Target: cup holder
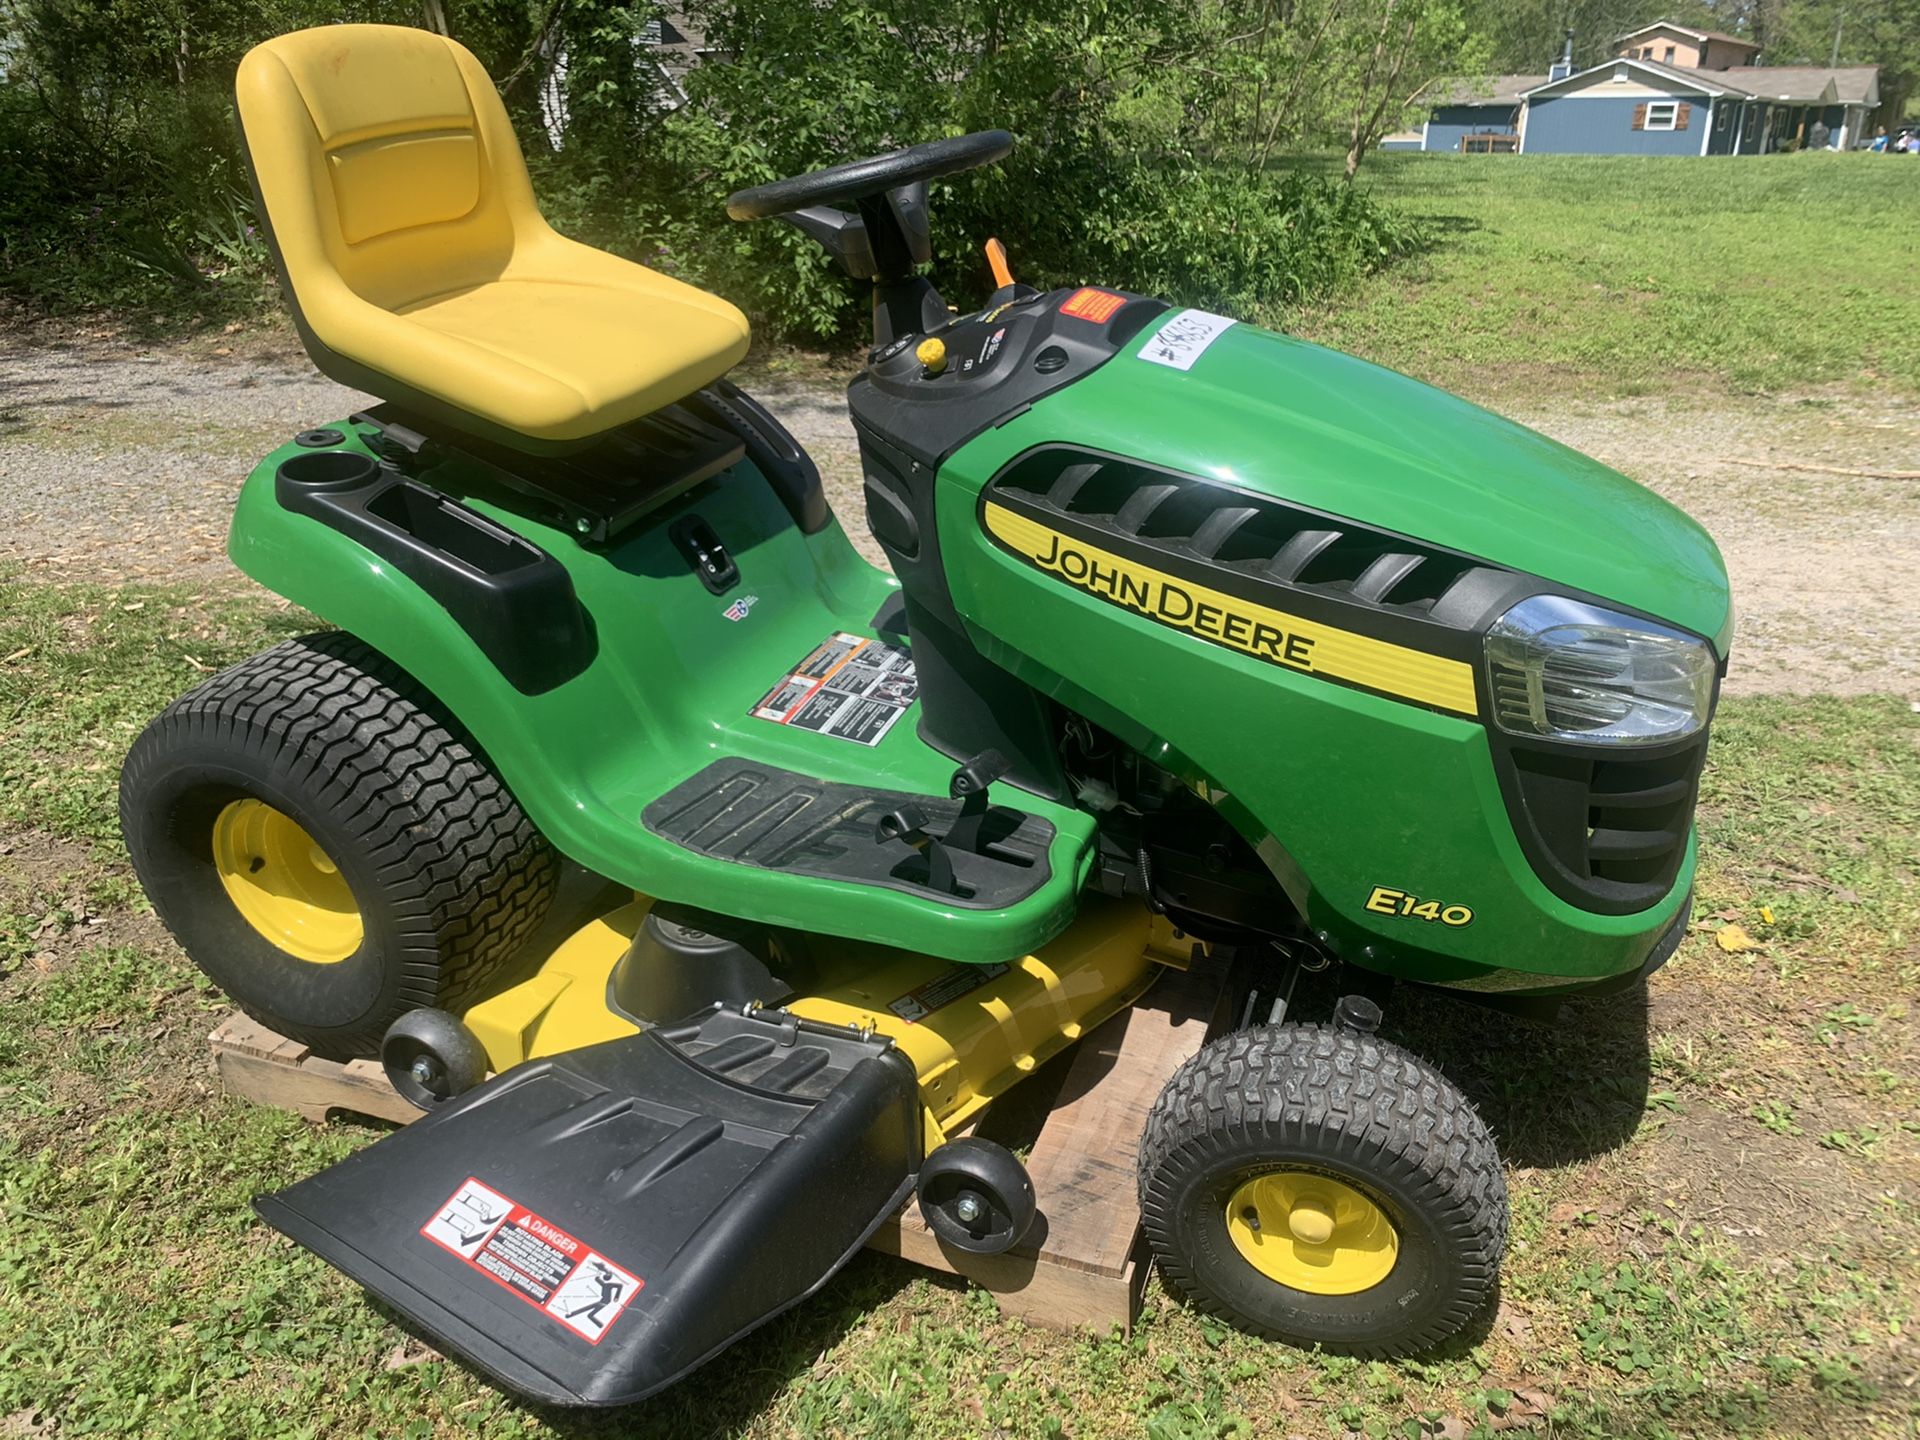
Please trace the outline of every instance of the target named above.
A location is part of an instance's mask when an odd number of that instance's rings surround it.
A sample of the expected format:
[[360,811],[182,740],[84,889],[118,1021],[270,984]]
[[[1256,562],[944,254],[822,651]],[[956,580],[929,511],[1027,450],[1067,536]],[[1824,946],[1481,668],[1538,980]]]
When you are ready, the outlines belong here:
[[294,455],[283,461],[276,474],[280,484],[293,486],[309,492],[332,492],[359,488],[373,481],[380,473],[379,463],[370,456],[356,451],[334,450],[316,450]]

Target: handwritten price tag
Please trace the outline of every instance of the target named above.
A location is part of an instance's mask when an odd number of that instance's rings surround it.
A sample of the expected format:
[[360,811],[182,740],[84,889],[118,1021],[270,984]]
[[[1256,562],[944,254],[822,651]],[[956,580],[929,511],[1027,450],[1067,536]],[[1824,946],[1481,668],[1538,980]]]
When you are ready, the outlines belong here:
[[1184,310],[1166,322],[1146,342],[1137,354],[1138,359],[1184,371],[1189,370],[1219,336],[1236,323],[1233,319],[1198,310]]

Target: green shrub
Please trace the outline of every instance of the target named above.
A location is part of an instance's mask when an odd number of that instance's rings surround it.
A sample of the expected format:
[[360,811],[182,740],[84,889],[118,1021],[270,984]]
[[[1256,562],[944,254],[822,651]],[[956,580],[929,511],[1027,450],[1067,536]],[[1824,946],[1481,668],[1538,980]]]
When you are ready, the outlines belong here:
[[[1007,163],[934,185],[936,281],[956,302],[980,298],[990,284],[979,246],[991,234],[1007,241],[1019,277],[1040,286],[1093,280],[1249,314],[1328,295],[1420,241],[1418,229],[1348,186],[1310,176],[1230,170],[1196,158],[1178,57],[1191,43],[1188,10],[1162,0],[700,0],[686,13],[723,58],[685,73],[683,103],[648,59],[650,9],[615,0],[474,0],[446,4],[451,26],[500,80],[546,211],[559,229],[730,296],[776,337],[847,340],[864,330],[866,298],[809,240],[782,223],[730,224],[721,203],[730,190],[936,137],[999,126],[1019,141]],[[239,55],[265,36],[327,18],[413,22],[413,6],[361,0],[321,11],[315,0],[16,0],[11,58],[0,77],[0,289],[52,306],[239,313],[264,303],[273,282],[237,151],[228,86]],[[567,117],[558,149],[548,125],[556,99]]]
[[[232,313],[261,304],[271,283],[268,253],[255,225],[234,122],[230,81],[239,57],[254,43],[281,29],[323,21],[336,13],[309,0],[285,0],[276,6],[212,0],[19,0],[0,9],[0,289],[60,310],[106,306],[145,310]],[[418,13],[409,5],[362,0],[352,18],[409,21]]]
[[1091,280],[1252,313],[1328,295],[1424,241],[1419,227],[1372,202],[1361,190],[1319,177],[1234,171],[1196,159],[1183,143],[1180,89],[1157,62],[1187,46],[1182,9],[1153,1],[837,0],[760,0],[695,7],[710,44],[735,57],[687,75],[688,103],[647,125],[630,105],[620,146],[529,146],[548,212],[563,229],[728,295],[777,333],[838,338],[861,333],[866,300],[812,242],[782,223],[729,224],[720,203],[728,191],[927,139],[991,127],[1010,129],[1019,143],[1007,162],[933,185],[937,283],[955,302],[978,298],[990,284],[979,246],[992,234],[1007,242],[1018,277],[1042,287]]

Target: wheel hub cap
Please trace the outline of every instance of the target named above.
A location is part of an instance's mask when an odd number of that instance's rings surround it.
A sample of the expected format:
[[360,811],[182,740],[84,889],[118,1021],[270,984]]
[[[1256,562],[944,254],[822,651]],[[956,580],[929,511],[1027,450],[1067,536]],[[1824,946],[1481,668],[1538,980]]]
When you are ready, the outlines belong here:
[[228,803],[214,820],[211,847],[215,867],[225,891],[243,918],[261,935],[289,955],[314,963],[334,963],[352,956],[364,940],[364,922],[351,891],[335,863],[296,821],[260,800],[247,798]]
[[1250,1179],[1234,1189],[1226,1205],[1227,1230],[1237,1250],[1260,1274],[1290,1288],[1319,1295],[1345,1295],[1365,1291],[1385,1279],[1397,1262],[1398,1234],[1392,1222],[1380,1207],[1354,1188],[1330,1177],[1304,1172],[1277,1172]]

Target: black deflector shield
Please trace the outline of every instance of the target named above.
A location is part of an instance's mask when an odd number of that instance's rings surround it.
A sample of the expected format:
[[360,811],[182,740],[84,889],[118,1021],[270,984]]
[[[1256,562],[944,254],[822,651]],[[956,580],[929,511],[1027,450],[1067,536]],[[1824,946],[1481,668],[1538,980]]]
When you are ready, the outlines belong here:
[[262,1218],[346,1273],[445,1347],[505,1386],[539,1401],[567,1405],[617,1405],[645,1399],[821,1286],[905,1198],[921,1154],[918,1090],[911,1064],[886,1041],[768,1011],[745,1013],[714,1008],[686,1022],[520,1066],[316,1176],[254,1203]]

